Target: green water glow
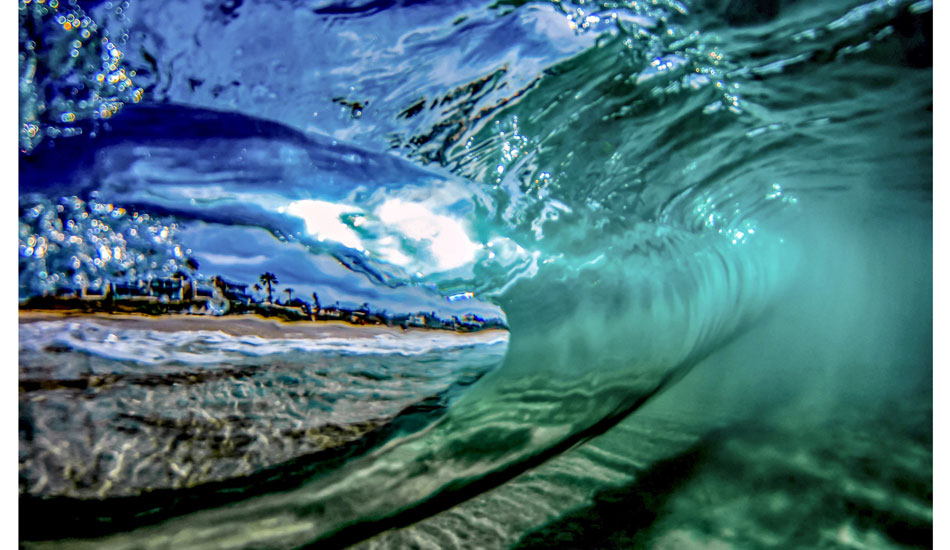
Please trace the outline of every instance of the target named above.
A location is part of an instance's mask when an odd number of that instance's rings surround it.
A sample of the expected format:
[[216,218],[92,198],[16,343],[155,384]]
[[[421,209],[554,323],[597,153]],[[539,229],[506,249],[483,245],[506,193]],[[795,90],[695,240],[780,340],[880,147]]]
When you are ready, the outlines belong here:
[[[436,232],[414,241],[408,230],[374,233],[342,217],[335,227],[387,284],[408,283],[449,295],[470,292],[503,308],[511,332],[504,362],[465,391],[436,421],[399,427],[381,446],[294,486],[97,539],[29,543],[30,548],[288,548],[306,546],[393,548],[423,543],[441,547],[666,547],[674,548],[911,547],[925,543],[932,528],[932,65],[929,2],[766,2],[744,11],[739,2],[558,4],[513,2],[467,7],[464,17],[391,9],[424,31],[396,41],[387,19],[362,22],[386,48],[337,52],[349,67],[323,60],[296,72],[268,61],[284,37],[263,31],[269,46],[253,47],[222,75],[199,52],[178,59],[185,42],[145,33],[141,39],[180,80],[166,80],[159,69],[150,88],[156,99],[264,116],[313,133],[396,154],[437,175],[367,169],[368,177],[331,175],[318,181],[297,142],[264,143],[265,160],[234,155],[250,168],[236,176],[227,171],[233,151],[246,143],[118,146],[100,158],[103,194],[159,206],[185,221],[264,227],[317,255],[351,258],[303,227],[303,222],[268,204],[345,204],[374,224],[388,201],[425,200],[428,216],[467,230],[463,247],[438,262]],[[250,19],[230,20],[211,10],[191,32],[227,50],[247,33]],[[258,12],[326,25],[357,25],[350,17],[267,5]],[[247,193],[194,206],[194,188],[220,180]],[[141,7],[141,17],[192,18],[191,7]],[[451,78],[436,68],[431,51],[443,52],[457,67]],[[207,92],[234,73],[248,91]],[[321,96],[311,78],[347,73],[348,90],[327,79]],[[163,162],[180,168],[186,183],[166,185]],[[518,40],[511,55],[489,29]],[[830,472],[841,472],[841,486],[823,493]],[[191,147],[208,146],[208,158],[193,162]],[[478,534],[480,520],[493,522],[493,534]],[[394,65],[382,77],[367,68]],[[265,175],[287,184],[272,190]]]

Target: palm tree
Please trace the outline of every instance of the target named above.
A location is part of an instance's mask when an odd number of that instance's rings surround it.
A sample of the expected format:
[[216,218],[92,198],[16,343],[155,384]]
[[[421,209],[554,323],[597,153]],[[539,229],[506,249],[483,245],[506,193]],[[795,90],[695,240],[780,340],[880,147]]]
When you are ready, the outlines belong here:
[[292,294],[294,290],[290,287],[286,287],[288,288],[285,288],[284,292],[287,293],[288,297],[287,303],[289,303],[292,297]]
[[260,284],[255,283],[252,288],[258,295],[259,300],[260,298],[260,293],[262,290],[262,286],[261,288]]
[[272,295],[272,284],[276,284],[279,282],[275,274],[269,272],[265,272],[259,277],[260,282],[266,286],[268,295],[268,302],[273,304]]
[[312,294],[314,305],[314,309],[318,311],[321,307],[320,302],[319,300],[316,292],[313,292]]

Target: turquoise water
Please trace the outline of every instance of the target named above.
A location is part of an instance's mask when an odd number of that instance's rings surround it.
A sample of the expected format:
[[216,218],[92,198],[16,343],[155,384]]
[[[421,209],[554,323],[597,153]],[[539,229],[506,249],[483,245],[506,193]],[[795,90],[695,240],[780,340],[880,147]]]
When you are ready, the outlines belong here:
[[[30,547],[292,548],[306,545],[387,547],[900,548],[932,545],[932,8],[930,2],[467,2],[459,4],[396,2],[51,3],[21,3],[20,298],[186,273],[199,282],[217,275],[248,286],[270,271],[294,294],[354,308],[365,302],[384,311],[498,318],[510,328],[503,359],[470,359],[481,367],[430,414],[414,415],[378,440],[314,472],[230,498],[154,516],[98,523],[68,543],[29,531]],[[21,468],[26,367],[42,364],[48,339],[82,360],[148,370],[81,330],[71,340],[65,327],[26,337],[21,323]],[[414,387],[407,404],[455,384],[452,367]],[[175,368],[190,370],[211,355],[207,344],[176,359]],[[292,369],[308,368],[300,347],[275,345]],[[246,351],[229,348],[214,364],[243,364]],[[334,365],[326,350],[312,349],[314,365]],[[418,367],[411,355],[399,355],[403,370]],[[132,341],[130,327],[113,334]],[[442,366],[466,362],[454,354]]]

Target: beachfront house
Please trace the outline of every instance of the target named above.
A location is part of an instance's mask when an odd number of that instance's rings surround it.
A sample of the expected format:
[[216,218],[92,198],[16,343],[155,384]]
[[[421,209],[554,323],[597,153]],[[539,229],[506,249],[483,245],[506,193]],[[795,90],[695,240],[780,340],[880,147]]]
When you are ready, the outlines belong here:
[[406,325],[410,327],[426,327],[428,322],[428,318],[426,314],[419,312],[420,313],[409,314],[407,320]]
[[485,324],[485,320],[481,317],[475,314],[464,314],[459,320],[458,324],[460,327],[471,330],[475,329],[479,329],[483,328]]
[[213,298],[215,286],[206,283],[195,281],[192,286],[192,299],[198,301],[207,301]]
[[113,295],[116,299],[125,300],[154,300],[156,299],[150,292],[149,286],[147,282],[140,280],[133,282],[120,282],[114,283],[112,287]]
[[92,287],[86,284],[82,285],[80,289],[80,298],[86,300],[103,300],[108,295],[111,284],[107,280],[104,284],[98,287]]
[[230,301],[240,303],[244,305],[248,305],[253,301],[252,297],[247,291],[248,285],[235,283],[228,281],[219,276],[215,276],[212,280],[215,287],[220,290],[223,296]]
[[156,297],[161,302],[180,302],[183,298],[183,281],[179,278],[156,278],[151,281],[149,285],[151,295]]
[[409,314],[396,314],[392,315],[386,315],[386,324],[389,326],[400,327],[404,329],[408,328]]
[[317,317],[327,319],[342,319],[342,312],[339,308],[333,307],[328,307],[326,308],[320,308],[317,312]]

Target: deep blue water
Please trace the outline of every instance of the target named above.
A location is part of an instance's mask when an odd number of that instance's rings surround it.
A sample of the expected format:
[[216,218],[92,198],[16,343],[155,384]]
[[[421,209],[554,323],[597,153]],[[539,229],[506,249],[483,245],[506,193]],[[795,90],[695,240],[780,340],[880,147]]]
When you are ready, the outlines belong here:
[[[504,341],[459,346],[453,339],[396,337],[373,345],[303,341],[290,335],[234,338],[191,332],[150,333],[137,326],[78,321],[20,323],[20,533],[27,547],[128,548],[460,547],[749,548],[912,548],[932,546],[932,4],[927,1],[390,2],[118,2],[20,1],[20,299],[102,289],[181,274],[208,283],[215,275],[251,288],[266,271],[279,277],[276,294],[354,309],[496,319],[511,330]],[[345,450],[328,456],[292,432],[348,425]],[[239,432],[242,452],[219,450]],[[37,518],[62,517],[49,532]]]

